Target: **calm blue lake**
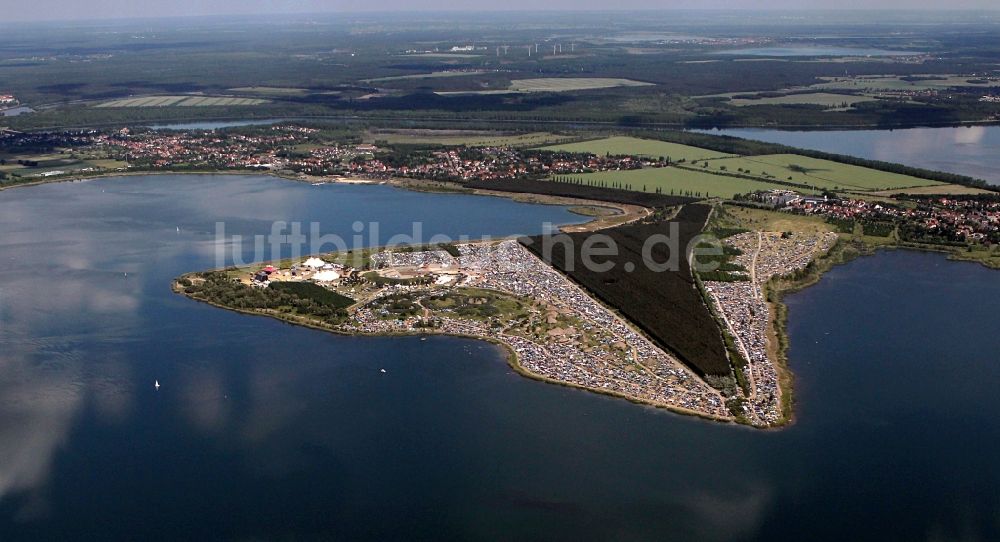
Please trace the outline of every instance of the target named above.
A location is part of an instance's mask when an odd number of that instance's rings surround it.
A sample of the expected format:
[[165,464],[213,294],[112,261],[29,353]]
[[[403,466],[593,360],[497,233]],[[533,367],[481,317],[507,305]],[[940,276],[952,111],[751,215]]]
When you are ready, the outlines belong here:
[[886,130],[814,131],[795,131],[764,129],[733,129],[709,130],[704,132],[759,140],[834,153],[849,155],[966,175],[985,180],[991,184],[1000,185],[1000,126],[969,126],[965,127],[945,127]]
[[324,232],[351,236],[353,222],[380,222],[382,240],[421,219],[428,230],[455,235],[534,233],[545,224],[580,220],[561,207],[528,205],[497,198],[407,192],[384,186],[306,185],[264,177],[160,176],[46,185],[0,192],[0,260],[6,268],[0,294],[0,540],[314,540],[318,539],[755,540],[856,540],[997,539],[1000,535],[1000,469],[993,450],[1000,444],[996,307],[1000,297],[1000,275],[974,264],[949,262],[934,253],[886,252],[837,268],[815,286],[789,298],[792,366],[797,377],[798,421],[786,431],[765,432],[706,422],[585,392],[531,381],[511,372],[498,348],[472,339],[343,337],[213,308],[170,293],[169,281],[178,274],[214,265],[216,221],[225,221],[228,233],[267,235],[274,220],[320,221]]

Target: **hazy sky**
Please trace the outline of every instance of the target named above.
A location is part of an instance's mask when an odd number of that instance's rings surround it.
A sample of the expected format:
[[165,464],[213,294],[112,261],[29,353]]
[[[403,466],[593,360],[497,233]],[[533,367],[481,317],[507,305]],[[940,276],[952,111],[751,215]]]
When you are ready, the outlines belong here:
[[84,18],[154,17],[167,16],[270,13],[301,13],[347,11],[485,10],[566,9],[650,9],[684,8],[689,9],[787,9],[791,8],[842,9],[999,9],[998,0],[839,0],[835,2],[828,0],[618,0],[610,4],[604,0],[419,0],[133,0],[2,0],[4,20],[67,20]]

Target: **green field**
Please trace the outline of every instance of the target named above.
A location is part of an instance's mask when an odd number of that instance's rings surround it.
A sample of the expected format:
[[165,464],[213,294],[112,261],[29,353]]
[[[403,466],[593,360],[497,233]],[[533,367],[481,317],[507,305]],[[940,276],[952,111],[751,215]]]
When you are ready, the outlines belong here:
[[248,98],[226,97],[191,96],[147,96],[114,100],[97,105],[100,108],[134,108],[157,107],[169,107],[173,106],[180,107],[231,106],[250,106],[264,104],[268,100]]
[[[761,181],[757,181],[671,167],[621,171],[610,171],[568,176],[572,178],[581,180],[586,184],[597,184],[602,182],[620,184],[625,188],[637,191],[653,192],[658,188],[665,194],[683,195],[692,194],[707,197],[731,198],[737,194],[744,194],[750,192],[777,189],[787,189],[788,187]],[[816,193],[809,190],[798,190],[807,193]]]
[[730,104],[736,106],[775,105],[818,105],[832,108],[851,107],[859,103],[877,101],[877,99],[872,97],[818,92],[820,93],[793,94],[774,97],[764,97],[751,99],[735,98],[730,100]]
[[511,81],[510,90],[522,92],[561,92],[619,87],[651,86],[653,84],[628,79],[616,78],[537,78],[535,79],[515,79]]
[[426,73],[381,77],[362,80],[367,83],[380,82],[384,82],[397,80],[420,79],[428,79],[478,75],[486,72],[483,70],[457,71],[449,70],[447,71],[439,71]]
[[438,95],[446,96],[459,95],[488,95],[522,93],[551,92],[564,92],[601,89],[620,87],[629,87],[652,86],[651,83],[619,78],[535,78],[531,79],[512,79],[509,87],[505,89],[498,89],[475,91],[447,91],[437,92]]
[[515,146],[520,147],[535,146],[556,143],[570,137],[543,132],[535,132],[523,134],[506,134],[491,132],[474,132],[425,130],[415,130],[403,132],[370,132],[364,139],[369,142],[380,141],[386,141],[392,144],[428,144],[478,146]]
[[965,195],[988,194],[995,193],[990,191],[973,187],[955,184],[937,184],[929,186],[914,187],[898,190],[887,190],[872,193],[881,196],[890,196],[901,193],[918,195],[922,194],[939,195]]
[[311,92],[307,89],[302,88],[282,87],[253,86],[249,87],[239,87],[230,89],[228,91],[248,94],[252,94],[274,96],[304,96]]
[[628,137],[608,137],[610,138],[544,147],[541,150],[559,151],[581,153],[589,153],[597,155],[625,155],[659,157],[668,157],[673,161],[683,160],[687,161],[724,158],[731,155],[696,147],[661,141]]
[[477,58],[484,55],[480,54],[466,53],[457,53],[445,52],[433,53],[429,52],[427,53],[415,53],[413,54],[397,55],[403,57],[410,57],[436,59],[468,59]]
[[[37,154],[28,153],[20,154],[0,153],[0,172],[11,177],[8,181],[20,179],[29,179],[53,172],[63,172],[67,174],[79,173],[84,170],[88,172],[100,170],[114,170],[125,166],[125,162],[109,159],[102,154],[89,155],[85,154],[78,155],[71,152],[55,152],[51,153]],[[19,164],[19,160],[27,162]]]
[[790,154],[777,154],[736,158],[728,158],[708,161],[707,171],[720,171],[724,166],[728,172],[737,173],[742,169],[750,175],[765,178],[769,175],[778,180],[812,186],[818,189],[871,191],[944,184],[939,182],[900,174],[887,172],[825,160]]
[[998,85],[997,81],[978,83],[970,83],[969,81],[979,79],[979,77],[958,75],[948,75],[944,76],[926,76],[932,78],[916,81],[906,81],[897,76],[878,76],[839,78],[826,77],[826,82],[813,85],[811,88],[822,89],[839,89],[885,91],[909,91],[918,90],[941,89],[956,87],[987,87]]

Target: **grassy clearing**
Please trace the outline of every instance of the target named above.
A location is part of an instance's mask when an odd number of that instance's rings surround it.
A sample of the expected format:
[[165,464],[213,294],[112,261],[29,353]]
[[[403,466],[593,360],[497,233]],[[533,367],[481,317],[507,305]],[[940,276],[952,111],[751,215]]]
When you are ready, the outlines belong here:
[[484,74],[486,70],[457,71],[453,70],[445,70],[426,73],[381,77],[361,80],[368,83],[393,81],[398,80],[425,79],[444,78]]
[[826,82],[814,85],[810,88],[823,89],[838,89],[884,91],[922,90],[941,89],[955,87],[987,87],[999,84],[996,80],[989,82],[969,82],[973,81],[981,81],[978,77],[955,75],[932,76],[928,75],[926,79],[911,81],[906,81],[897,76],[876,76],[841,78],[825,78]]
[[661,141],[617,136],[602,139],[544,147],[543,150],[585,153],[591,153],[597,155],[625,155],[658,157],[665,156],[674,161],[684,160],[688,161],[723,158],[731,155],[696,147]]
[[435,93],[442,96],[511,94],[522,93],[549,92],[565,92],[623,87],[653,86],[653,84],[629,79],[611,78],[538,78],[534,79],[518,79],[512,80],[509,87],[505,89],[498,89],[474,91],[445,91]]
[[560,92],[584,90],[620,87],[653,86],[652,84],[628,79],[612,78],[539,78],[535,79],[516,79],[511,81],[510,90],[522,92]]
[[309,90],[301,88],[278,87],[256,86],[242,87],[228,89],[229,91],[248,94],[277,96],[303,96],[310,93]]
[[797,215],[789,213],[729,205],[723,206],[727,218],[719,224],[720,226],[745,228],[756,231],[783,232],[822,233],[834,231],[834,226],[828,223],[820,217],[814,216]]
[[609,207],[593,206],[573,206],[568,209],[569,212],[583,216],[596,217],[616,216],[622,214],[621,210]]
[[877,99],[872,97],[827,93],[821,93],[796,94],[774,97],[764,97],[752,99],[731,99],[729,103],[735,106],[774,105],[818,105],[830,108],[839,108],[852,107],[859,103],[877,101]]
[[456,59],[468,59],[477,58],[484,55],[480,54],[462,53],[450,53],[447,52],[443,53],[421,53],[398,55],[403,57],[418,58]]
[[129,108],[164,107],[223,106],[252,106],[267,103],[268,100],[252,98],[222,97],[188,96],[148,96],[113,100],[97,105],[98,108]]
[[537,132],[522,134],[510,134],[483,132],[475,132],[420,130],[407,132],[370,132],[365,139],[370,142],[379,141],[387,141],[391,144],[427,144],[481,146],[511,146],[520,147],[535,146],[556,143],[570,137],[544,132]]
[[26,179],[39,176],[46,173],[61,172],[68,174],[78,173],[83,171],[114,170],[125,166],[125,162],[109,159],[104,154],[77,154],[68,150],[62,153],[58,152],[41,154],[23,153],[19,154],[9,153],[0,153],[0,172],[9,177],[8,182],[15,181],[19,178]]
[[627,189],[637,191],[654,192],[658,187],[664,195],[672,195],[700,194],[700,197],[708,197],[731,198],[735,195],[755,191],[787,188],[787,187],[762,181],[758,181],[683,169],[674,167],[668,167],[623,171],[611,171],[569,176],[591,185],[603,183],[622,185]]
[[881,196],[889,196],[900,193],[918,195],[924,194],[937,195],[961,195],[988,194],[995,193],[983,189],[961,185],[953,184],[938,184],[928,186],[914,187],[897,190],[889,190],[872,193]]
[[820,190],[825,189],[835,190],[842,189],[865,191],[886,190],[922,186],[934,186],[944,184],[938,182],[905,175],[887,172],[792,154],[777,154],[715,160],[708,161],[706,171],[725,171],[739,173],[740,168],[751,175],[765,178],[769,175],[778,180],[808,185]]

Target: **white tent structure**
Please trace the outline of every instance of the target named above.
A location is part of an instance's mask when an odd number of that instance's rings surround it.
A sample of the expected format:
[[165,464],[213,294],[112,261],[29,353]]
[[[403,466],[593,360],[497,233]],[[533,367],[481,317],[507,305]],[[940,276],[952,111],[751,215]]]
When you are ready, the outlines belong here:
[[319,269],[328,263],[319,258],[311,257],[303,262],[303,266],[308,268],[315,269]]
[[314,274],[311,278],[318,282],[331,282],[339,279],[341,275],[335,271],[321,271]]

